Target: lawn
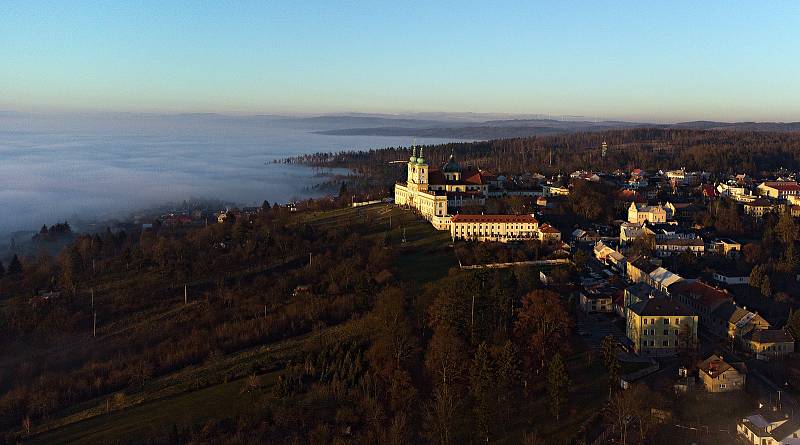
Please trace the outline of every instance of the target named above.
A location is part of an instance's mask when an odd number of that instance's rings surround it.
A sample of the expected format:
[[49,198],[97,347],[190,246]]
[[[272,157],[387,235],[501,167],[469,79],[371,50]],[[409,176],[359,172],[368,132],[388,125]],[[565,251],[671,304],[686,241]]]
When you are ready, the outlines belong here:
[[[255,407],[250,394],[240,394],[245,378],[234,381],[135,406],[121,411],[116,411],[65,426],[35,438],[31,443],[36,444],[101,443],[136,443],[136,437],[146,437],[162,435],[174,425],[199,424],[208,419],[230,417]],[[268,392],[278,373],[275,372],[261,376],[262,387],[260,396]]]
[[261,376],[262,394],[268,391],[270,386],[288,360],[302,358],[306,352],[364,335],[366,323],[364,319],[356,319],[340,325],[330,327],[269,345],[257,347],[224,356],[212,362],[186,368],[153,380],[140,390],[126,395],[124,409],[106,414],[106,397],[101,397],[66,410],[48,422],[34,427],[35,436],[31,443],[106,443],[125,440],[135,434],[152,432],[154,427],[160,432],[174,424],[199,424],[207,419],[232,416],[252,406],[249,396],[239,395],[245,378],[254,373]]

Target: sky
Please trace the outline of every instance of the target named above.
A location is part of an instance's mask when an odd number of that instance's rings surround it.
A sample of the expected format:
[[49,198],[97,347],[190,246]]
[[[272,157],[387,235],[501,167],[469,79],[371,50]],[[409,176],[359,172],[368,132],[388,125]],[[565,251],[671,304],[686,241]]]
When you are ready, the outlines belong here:
[[160,112],[278,113],[283,114],[354,112],[477,112],[570,114],[597,118],[669,122],[705,119],[713,120],[800,121],[800,1],[701,1],[627,2],[595,1],[316,1],[139,1],[135,2],[3,0],[0,4],[0,110],[82,110]]

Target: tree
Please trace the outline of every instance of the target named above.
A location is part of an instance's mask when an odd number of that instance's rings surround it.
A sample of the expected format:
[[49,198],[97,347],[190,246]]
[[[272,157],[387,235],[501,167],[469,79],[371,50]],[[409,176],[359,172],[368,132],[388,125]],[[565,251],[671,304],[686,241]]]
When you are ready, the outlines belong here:
[[59,258],[59,262],[61,267],[61,283],[64,288],[69,289],[74,293],[82,271],[82,259],[75,245],[73,244],[63,249]]
[[572,327],[572,320],[555,292],[544,290],[536,290],[524,296],[521,309],[514,327],[515,335],[520,341],[528,369],[538,371],[544,368],[547,359],[556,352],[565,352],[569,350],[568,340]]
[[557,421],[559,420],[561,410],[565,401],[567,389],[570,383],[566,368],[560,353],[556,352],[548,365],[547,376],[547,388],[550,401],[551,410]]
[[627,440],[627,435],[628,426],[634,414],[634,407],[630,401],[629,391],[617,391],[611,398],[607,406],[605,415],[608,422],[616,429],[619,434],[619,439],[618,443],[625,445]]
[[794,338],[800,338],[800,310],[792,310],[787,321],[787,329],[790,331]]
[[488,347],[484,341],[478,346],[470,368],[470,393],[474,402],[473,410],[476,422],[475,424],[478,434],[487,442],[489,442],[489,438],[491,419],[495,409],[494,397],[495,395],[495,379],[493,366]]
[[0,262],[0,278],[2,278],[5,274],[6,271],[4,266],[1,260]]
[[443,387],[439,387],[434,390],[431,401],[426,411],[425,420],[426,434],[432,443],[439,445],[450,445],[454,440],[454,433],[455,425],[458,419],[459,402],[452,391],[448,391]]
[[503,346],[498,353],[496,359],[496,363],[497,367],[496,371],[497,385],[496,389],[498,394],[499,410],[502,414],[501,418],[503,426],[508,426],[511,422],[511,414],[517,405],[522,384],[522,375],[517,351],[513,344],[509,339]]
[[601,347],[604,364],[608,373],[609,383],[609,391],[611,392],[619,386],[621,367],[617,353],[618,349],[618,344],[616,338],[612,335],[608,335],[603,339]]
[[763,297],[767,298],[771,296],[772,290],[771,284],[769,276],[765,276],[762,281],[760,287],[761,293]]
[[403,292],[395,288],[390,288],[383,291],[378,297],[375,307],[372,312],[374,327],[376,334],[373,342],[367,354],[372,364],[378,372],[385,376],[389,376],[396,369],[401,369],[417,350],[417,341],[413,334],[413,330],[408,315]]
[[7,271],[7,275],[17,275],[22,273],[22,265],[17,255],[15,254],[9,264]]

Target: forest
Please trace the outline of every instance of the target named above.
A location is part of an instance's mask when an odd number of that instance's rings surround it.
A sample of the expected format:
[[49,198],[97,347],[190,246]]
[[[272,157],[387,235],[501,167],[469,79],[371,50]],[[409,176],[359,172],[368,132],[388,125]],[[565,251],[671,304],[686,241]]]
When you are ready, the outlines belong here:
[[342,207],[346,199],[307,204],[302,212],[266,204],[258,215],[204,227],[154,226],[151,230],[78,234],[59,254],[16,257],[0,278],[0,426],[2,442],[63,443],[75,440],[108,443],[435,443],[484,442],[569,443],[607,421],[598,413],[608,391],[604,364],[573,335],[570,301],[542,286],[533,267],[491,271],[459,271],[442,235],[410,213],[383,204],[360,210]]
[[[800,132],[772,132],[647,128],[630,129],[554,135],[471,142],[450,143],[424,147],[425,156],[431,166],[437,166],[445,162],[452,152],[463,165],[473,165],[492,172],[510,175],[537,172],[547,175],[566,174],[579,170],[588,170],[612,172],[618,169],[628,171],[637,168],[653,171],[683,168],[720,174],[744,174],[755,175],[784,168],[793,171],[800,170]],[[388,183],[404,179],[405,170],[388,162],[408,159],[409,152],[407,146],[373,150],[331,153],[320,153],[291,158],[286,161],[320,166],[348,168],[368,177],[381,178]],[[609,148],[606,157],[601,156],[601,145],[605,140]]]

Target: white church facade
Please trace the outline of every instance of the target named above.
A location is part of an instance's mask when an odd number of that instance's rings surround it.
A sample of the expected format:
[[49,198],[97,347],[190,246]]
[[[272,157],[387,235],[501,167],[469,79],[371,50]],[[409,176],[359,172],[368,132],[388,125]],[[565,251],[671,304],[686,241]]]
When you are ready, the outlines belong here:
[[447,162],[438,169],[431,169],[424,156],[421,147],[418,154],[414,146],[407,165],[407,181],[395,184],[395,204],[414,209],[437,229],[450,231],[453,240],[464,239],[505,242],[515,240],[537,239],[545,242],[560,241],[560,232],[546,224],[540,226],[533,215],[469,215],[453,214],[457,209],[468,206],[484,206],[489,189],[489,184],[495,177],[472,167],[463,168],[456,162],[452,154]]

